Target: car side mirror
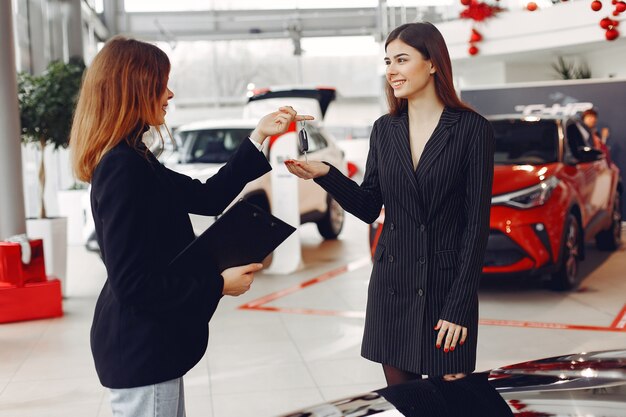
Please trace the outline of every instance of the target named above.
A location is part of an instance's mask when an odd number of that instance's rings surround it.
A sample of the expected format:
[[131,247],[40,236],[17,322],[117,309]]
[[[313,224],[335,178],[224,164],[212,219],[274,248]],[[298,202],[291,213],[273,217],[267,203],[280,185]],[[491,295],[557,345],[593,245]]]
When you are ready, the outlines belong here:
[[604,159],[606,155],[602,151],[591,147],[584,146],[582,147],[578,147],[576,154],[578,161],[582,163],[593,162]]

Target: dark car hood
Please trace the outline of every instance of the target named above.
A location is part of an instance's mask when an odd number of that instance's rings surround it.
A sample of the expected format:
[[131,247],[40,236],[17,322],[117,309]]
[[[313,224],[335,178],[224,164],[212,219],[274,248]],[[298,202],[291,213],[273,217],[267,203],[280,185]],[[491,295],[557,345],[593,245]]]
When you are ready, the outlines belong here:
[[492,195],[499,195],[533,186],[555,174],[558,169],[559,163],[552,163],[544,165],[496,165],[494,168],[494,175],[492,191]]
[[578,416],[593,417],[626,417],[626,350],[617,350],[567,355],[517,364],[481,373],[475,373],[456,381],[449,382],[434,378],[415,381],[308,408],[284,416],[287,417],[352,417],[378,415],[386,417],[397,416],[420,417],[496,417],[513,416],[536,417]]

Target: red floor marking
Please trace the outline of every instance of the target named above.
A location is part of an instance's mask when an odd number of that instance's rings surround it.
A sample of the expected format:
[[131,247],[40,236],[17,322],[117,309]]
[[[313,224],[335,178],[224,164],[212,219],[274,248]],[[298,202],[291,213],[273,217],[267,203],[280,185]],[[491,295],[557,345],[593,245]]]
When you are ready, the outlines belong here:
[[613,323],[611,325],[612,328],[623,330],[626,328],[626,304],[625,304],[621,311],[617,316]]
[[[365,318],[365,312],[359,311],[340,311],[268,306],[266,304],[313,285],[323,282],[347,272],[356,270],[371,263],[371,257],[364,257],[332,270],[295,286],[275,292],[242,305],[238,309],[297,314],[330,316],[352,318]],[[516,327],[588,331],[621,332],[626,332],[626,304],[612,324],[608,327],[544,322],[537,322],[510,320],[480,319],[478,324],[482,325]]]
[[547,329],[566,330],[598,331],[611,332],[626,332],[626,329],[622,328],[597,326],[577,325],[559,323],[539,322],[533,322],[510,320],[479,319],[479,325],[503,326],[512,327],[539,328]]
[[346,272],[349,272],[360,268],[370,263],[371,261],[369,257],[365,257],[351,262],[344,266],[332,270],[312,279],[297,285],[268,295],[245,304],[239,307],[241,309],[255,309],[261,306],[277,299],[301,290],[312,285],[328,280]]

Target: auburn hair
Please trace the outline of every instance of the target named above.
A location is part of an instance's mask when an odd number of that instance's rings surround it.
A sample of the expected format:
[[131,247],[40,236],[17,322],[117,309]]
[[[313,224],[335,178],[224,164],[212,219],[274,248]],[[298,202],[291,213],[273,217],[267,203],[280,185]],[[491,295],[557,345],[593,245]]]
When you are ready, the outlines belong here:
[[[398,39],[420,52],[423,58],[431,61],[436,71],[433,75],[434,77],[436,94],[447,107],[460,110],[473,110],[459,99],[454,88],[451,62],[448,50],[443,37],[435,26],[428,22],[406,23],[398,27],[389,34],[385,43],[385,50],[392,41]],[[390,114],[396,117],[408,110],[408,99],[395,97],[392,87],[386,82],[385,90]]]
[[76,178],[82,181],[90,182],[95,168],[105,154],[123,140],[134,146],[144,133],[144,126],[158,124],[161,107],[161,99],[167,88],[167,82],[170,70],[170,63],[166,54],[159,48],[151,44],[120,36],[116,36],[108,41],[94,59],[84,76],[74,116],[70,137],[71,162]]

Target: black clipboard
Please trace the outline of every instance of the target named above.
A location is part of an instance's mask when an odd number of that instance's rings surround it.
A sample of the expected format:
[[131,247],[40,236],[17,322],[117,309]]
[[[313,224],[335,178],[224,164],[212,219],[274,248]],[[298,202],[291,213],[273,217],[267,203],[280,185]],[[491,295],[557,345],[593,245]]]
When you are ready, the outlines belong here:
[[219,272],[231,267],[245,265],[251,263],[259,263],[273,251],[297,229],[257,206],[241,199],[224,213],[206,230],[185,248],[170,262],[169,268],[187,270],[191,267],[200,267],[209,263],[213,266],[217,266]]

